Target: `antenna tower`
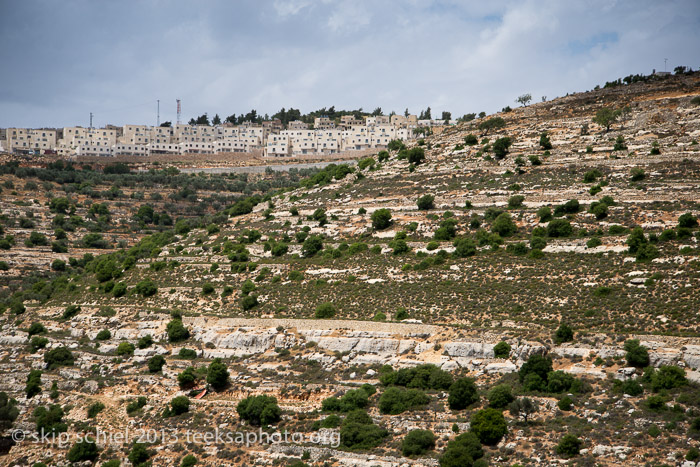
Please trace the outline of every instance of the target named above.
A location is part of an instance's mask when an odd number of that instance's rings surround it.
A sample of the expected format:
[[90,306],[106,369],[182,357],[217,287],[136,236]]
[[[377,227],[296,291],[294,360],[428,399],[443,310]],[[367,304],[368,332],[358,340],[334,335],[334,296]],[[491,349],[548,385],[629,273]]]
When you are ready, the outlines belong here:
[[179,125],[181,122],[181,100],[179,99],[176,100],[177,106],[177,124]]

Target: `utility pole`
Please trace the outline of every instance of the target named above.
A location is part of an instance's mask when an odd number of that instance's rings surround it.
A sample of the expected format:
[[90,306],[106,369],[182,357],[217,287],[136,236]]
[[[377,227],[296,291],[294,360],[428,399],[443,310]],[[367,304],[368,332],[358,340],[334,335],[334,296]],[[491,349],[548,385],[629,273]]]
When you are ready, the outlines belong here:
[[160,126],[160,122],[159,109],[159,104],[160,100],[157,100],[157,126]]
[[664,72],[668,71],[667,70],[667,63],[668,59],[666,57],[664,60]]

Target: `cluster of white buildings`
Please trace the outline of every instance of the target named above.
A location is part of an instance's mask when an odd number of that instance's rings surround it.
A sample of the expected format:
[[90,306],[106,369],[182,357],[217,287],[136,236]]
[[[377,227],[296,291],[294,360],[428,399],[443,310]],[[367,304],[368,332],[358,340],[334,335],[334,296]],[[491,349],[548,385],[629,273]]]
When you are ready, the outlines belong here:
[[290,157],[306,155],[319,155],[386,147],[392,139],[407,140],[415,137],[415,131],[418,127],[445,125],[441,120],[417,120],[416,116],[393,115],[389,116],[373,116],[356,119],[352,116],[343,116],[338,123],[326,117],[316,118],[312,129],[304,122],[292,121],[285,130],[279,120],[265,122],[261,125],[246,123],[239,125],[226,124],[217,126],[177,124],[171,127],[157,127],[141,125],[109,126],[102,128],[67,127],[60,129],[34,129],[14,128],[0,129],[0,151],[29,154],[56,154],[66,156],[100,156],[170,154],[252,153],[257,152],[269,157]]

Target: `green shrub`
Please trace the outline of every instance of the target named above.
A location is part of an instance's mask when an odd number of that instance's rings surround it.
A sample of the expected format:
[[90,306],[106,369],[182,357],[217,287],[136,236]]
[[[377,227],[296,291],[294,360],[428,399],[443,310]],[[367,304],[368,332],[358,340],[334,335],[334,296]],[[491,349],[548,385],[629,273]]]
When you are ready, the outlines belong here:
[[561,344],[565,342],[569,342],[573,341],[574,333],[573,329],[566,323],[562,323],[556,331],[554,335],[554,342],[557,344]]
[[582,441],[572,434],[565,434],[555,448],[557,454],[565,458],[576,457],[579,453],[582,445]]
[[67,460],[73,463],[96,460],[99,455],[99,451],[94,441],[86,437],[74,444],[67,454]]
[[474,380],[467,378],[460,378],[453,383],[449,389],[448,404],[451,410],[462,410],[471,405],[479,401],[479,395]]
[[36,424],[37,433],[51,433],[55,434],[59,433],[66,432],[68,427],[66,423],[64,423],[62,419],[64,415],[62,408],[58,405],[51,405],[48,409],[41,406],[36,408],[33,413]]
[[47,332],[47,331],[44,325],[38,322],[33,322],[30,326],[27,331],[29,337],[39,334],[43,334]]
[[434,196],[429,194],[427,194],[417,199],[417,205],[418,209],[423,210],[429,210],[434,208]]
[[502,358],[504,359],[510,357],[511,347],[508,343],[502,341],[495,345],[493,350],[495,358]]
[[694,228],[698,226],[698,221],[696,217],[692,215],[693,214],[689,212],[682,215],[678,218],[678,227],[683,228],[690,228],[688,229]]
[[681,387],[687,384],[687,381],[684,370],[676,366],[661,365],[651,376],[652,389],[655,391],[659,391],[665,389],[667,390]]
[[190,403],[190,399],[186,396],[177,396],[171,400],[169,410],[166,410],[167,414],[166,416],[170,415],[175,416],[180,415],[189,411]]
[[192,467],[196,465],[197,463],[197,459],[194,455],[190,454],[189,454],[185,456],[184,456],[182,460],[181,459],[180,467]]
[[632,168],[630,172],[631,178],[629,179],[633,182],[641,181],[641,180],[645,179],[646,175],[644,169],[640,168]]
[[124,341],[119,344],[116,351],[116,354],[120,356],[129,356],[133,355],[135,348],[134,344]]
[[514,399],[510,385],[506,384],[501,384],[493,387],[488,393],[487,397],[489,402],[489,406],[494,408],[501,409],[506,408]]
[[168,335],[169,341],[173,343],[182,341],[187,340],[190,336],[189,332],[180,319],[173,319],[167,324],[166,329]]
[[314,235],[306,238],[303,243],[302,248],[302,257],[314,257],[317,253],[323,249],[323,243],[321,237]]
[[89,406],[87,410],[87,414],[88,418],[94,418],[101,412],[105,409],[105,405],[103,403],[99,402],[95,402]]
[[149,297],[154,295],[157,293],[158,289],[154,282],[149,279],[138,282],[134,288],[134,293],[135,293],[144,297]]
[[371,217],[372,225],[375,230],[382,230],[388,228],[391,224],[391,220],[392,218],[390,210],[385,208],[381,208],[372,213]]
[[208,368],[207,375],[207,382],[216,390],[220,390],[224,388],[228,385],[229,377],[229,372],[226,366],[221,359],[217,358],[212,361]]
[[106,329],[102,329],[104,330],[99,331],[95,338],[97,340],[107,340],[111,338],[111,334],[110,330]]
[[180,373],[179,373],[177,377],[178,383],[181,388],[188,388],[193,386],[197,379],[197,375],[196,375],[193,367],[188,367]]
[[567,221],[563,219],[554,219],[548,223],[547,228],[547,235],[554,238],[561,237],[567,237],[571,235],[573,230],[571,224]]
[[545,206],[538,208],[537,214],[540,223],[548,222],[552,217],[552,212],[550,208],[546,206]]
[[79,313],[81,309],[81,307],[73,304],[66,307],[63,313],[62,318],[62,319],[67,320],[71,319]]
[[317,319],[329,319],[335,316],[335,314],[338,312],[331,302],[327,302],[321,304],[317,306],[314,317]]
[[165,363],[165,358],[161,355],[155,355],[148,360],[148,366],[149,372],[153,373],[157,373],[161,371]]
[[26,397],[29,399],[41,392],[41,378],[42,372],[39,370],[30,370],[30,371],[27,377],[25,389]]
[[68,348],[64,347],[58,347],[48,351],[44,355],[44,362],[46,363],[49,370],[62,366],[73,366],[75,360],[73,355]]
[[276,422],[281,419],[281,411],[277,403],[277,399],[274,397],[263,395],[251,396],[240,401],[237,406],[237,412],[242,419],[247,421],[254,425],[268,425]]
[[573,405],[573,400],[568,396],[564,396],[563,398],[558,401],[557,405],[560,410],[565,411],[569,411],[572,409]]
[[430,398],[422,391],[417,389],[405,389],[397,387],[388,387],[379,398],[378,406],[381,413],[395,415],[402,413],[409,410],[420,408],[426,405],[430,402]]
[[517,232],[517,225],[513,221],[508,213],[502,213],[495,219],[491,227],[492,231],[498,234],[502,237],[506,237],[512,235]]
[[148,450],[146,444],[137,442],[133,444],[133,445],[128,456],[128,459],[132,465],[139,467],[143,465],[149,465],[146,463],[151,456],[151,454]]
[[495,445],[507,434],[507,423],[502,413],[498,410],[490,408],[486,408],[478,411],[472,415],[470,423],[470,429],[478,438],[482,444],[489,445]]
[[405,437],[402,442],[401,448],[403,456],[414,456],[421,455],[435,448],[436,437],[430,430],[419,430],[411,430]]
[[371,449],[377,446],[389,435],[388,431],[374,424],[371,418],[365,411],[360,409],[352,412],[348,414],[342,424],[340,431],[341,447],[352,450],[366,450]]
[[649,356],[647,348],[640,345],[639,340],[632,339],[626,341],[624,345],[624,349],[626,352],[626,359],[629,366],[640,368],[645,367],[649,365]]

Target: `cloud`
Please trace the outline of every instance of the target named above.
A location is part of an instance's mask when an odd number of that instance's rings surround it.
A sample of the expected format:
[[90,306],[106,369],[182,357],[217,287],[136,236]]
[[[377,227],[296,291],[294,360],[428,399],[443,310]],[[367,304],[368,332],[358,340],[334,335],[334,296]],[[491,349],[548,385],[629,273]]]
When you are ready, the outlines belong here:
[[669,58],[669,70],[678,65],[699,66],[696,47],[700,40],[700,4],[694,0],[620,2],[609,0],[582,2],[500,0],[495,2],[436,0],[275,1],[127,1],[110,3],[75,0],[57,9],[49,0],[29,0],[4,4],[0,22],[0,60],[6,70],[0,79],[0,126],[53,126],[84,125],[90,112],[95,112],[96,124],[154,123],[157,98],[161,100],[161,120],[175,120],[175,99],[182,99],[184,120],[204,113],[224,115],[245,113],[254,107],[261,115],[292,106],[306,112],[323,107],[375,109],[418,112],[430,105],[434,114],[447,110],[457,116],[468,112],[497,111],[528,91],[536,99],[585,90],[619,77],[663,68],[663,58]]

